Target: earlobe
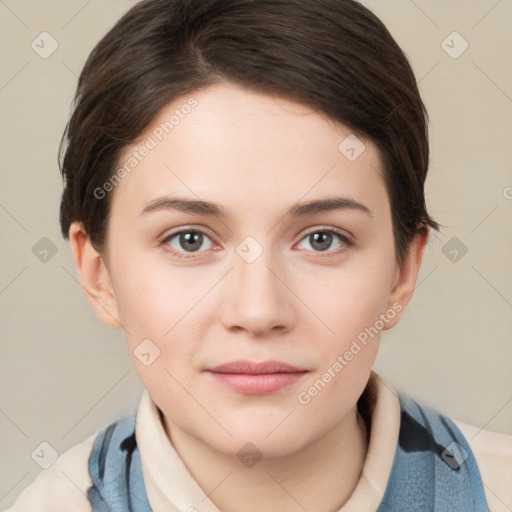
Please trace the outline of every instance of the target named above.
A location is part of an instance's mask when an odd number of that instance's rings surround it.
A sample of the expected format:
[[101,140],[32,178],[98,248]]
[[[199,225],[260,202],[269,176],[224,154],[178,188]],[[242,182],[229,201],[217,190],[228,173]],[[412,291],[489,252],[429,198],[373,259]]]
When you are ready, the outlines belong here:
[[116,299],[109,272],[101,256],[92,245],[88,236],[82,223],[75,222],[71,224],[69,231],[69,237],[72,249],[75,266],[86,295],[87,299],[99,317],[105,324],[116,328],[121,327]]
[[385,329],[390,329],[398,323],[403,313],[412,297],[421,263],[425,246],[428,239],[429,232],[428,227],[416,234],[410,244],[408,254],[402,266],[398,268],[396,274],[393,285],[388,301],[388,307],[393,309],[399,312],[391,321],[387,323]]

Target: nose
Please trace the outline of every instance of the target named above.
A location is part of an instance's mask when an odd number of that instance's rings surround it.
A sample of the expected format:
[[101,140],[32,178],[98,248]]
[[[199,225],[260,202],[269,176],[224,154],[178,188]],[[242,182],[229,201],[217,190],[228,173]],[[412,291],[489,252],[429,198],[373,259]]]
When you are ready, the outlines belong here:
[[234,261],[234,267],[226,281],[224,293],[226,298],[222,307],[222,320],[226,328],[230,330],[243,330],[255,337],[262,337],[267,336],[273,331],[281,333],[290,330],[295,320],[295,298],[287,283],[287,275],[278,263],[276,258],[272,258],[270,251],[264,251],[256,260],[249,262],[236,255]]

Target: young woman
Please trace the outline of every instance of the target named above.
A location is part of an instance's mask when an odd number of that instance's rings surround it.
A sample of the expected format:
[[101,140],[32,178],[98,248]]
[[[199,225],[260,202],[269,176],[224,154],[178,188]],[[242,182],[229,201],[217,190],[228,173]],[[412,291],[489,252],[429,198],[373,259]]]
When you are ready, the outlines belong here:
[[62,168],[65,184],[61,207],[62,233],[71,240],[76,267],[90,303],[103,322],[123,329],[133,364],[145,388],[136,416],[123,418],[66,452],[22,494],[12,510],[135,511],[344,511],[486,511],[495,497],[507,500],[506,457],[490,460],[488,451],[511,440],[505,435],[483,433],[488,445],[476,447],[460,425],[396,391],[372,370],[382,331],[396,326],[412,295],[429,229],[439,227],[426,211],[424,193],[429,153],[425,110],[408,60],[381,22],[362,4],[349,0],[146,0],[134,6],[95,47],[80,76],[75,107],[64,137]]

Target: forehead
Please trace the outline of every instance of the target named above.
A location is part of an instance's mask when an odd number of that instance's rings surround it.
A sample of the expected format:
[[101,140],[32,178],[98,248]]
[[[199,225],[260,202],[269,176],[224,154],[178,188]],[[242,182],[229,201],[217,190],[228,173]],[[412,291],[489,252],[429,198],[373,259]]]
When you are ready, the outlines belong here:
[[373,144],[352,132],[347,126],[335,122],[305,106],[287,99],[251,91],[229,83],[221,83],[174,100],[163,108],[135,144],[126,149],[117,168],[125,168],[126,172],[114,191],[113,209],[141,209],[158,196],[169,194],[185,195],[228,205],[230,210],[257,213],[270,210],[281,203],[289,205],[300,201],[337,193],[374,204],[374,208],[388,208],[379,152]]

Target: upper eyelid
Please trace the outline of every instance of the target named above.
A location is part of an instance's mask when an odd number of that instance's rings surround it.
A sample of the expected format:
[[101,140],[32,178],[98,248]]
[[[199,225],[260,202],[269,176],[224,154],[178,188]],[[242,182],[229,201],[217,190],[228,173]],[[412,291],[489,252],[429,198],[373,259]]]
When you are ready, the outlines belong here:
[[208,234],[208,230],[205,228],[201,227],[189,226],[190,227],[181,228],[167,232],[163,235],[165,238],[184,232],[196,232],[194,231],[201,232],[207,234]]
[[319,226],[321,227],[316,227],[306,231],[303,235],[303,237],[311,234],[317,232],[332,232],[339,235],[344,236],[346,236],[346,238],[355,238],[352,234],[345,230],[341,228],[337,228],[328,226]]
[[[310,229],[306,229],[302,236],[306,236],[312,233],[324,231],[332,231],[337,233],[342,234],[346,233],[347,237],[351,237],[356,238],[351,233],[344,229],[326,225],[320,225]],[[177,234],[184,232],[189,232],[197,231],[207,235],[214,238],[216,237],[210,234],[208,228],[202,227],[188,226],[190,227],[180,228],[175,231],[170,232],[163,235],[164,240]]]

